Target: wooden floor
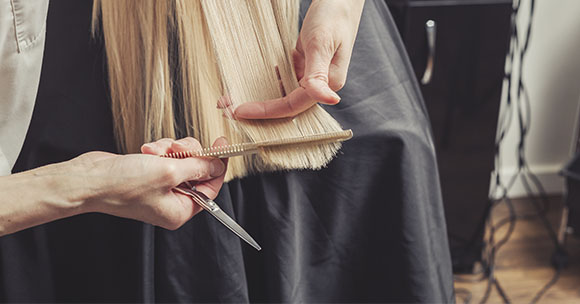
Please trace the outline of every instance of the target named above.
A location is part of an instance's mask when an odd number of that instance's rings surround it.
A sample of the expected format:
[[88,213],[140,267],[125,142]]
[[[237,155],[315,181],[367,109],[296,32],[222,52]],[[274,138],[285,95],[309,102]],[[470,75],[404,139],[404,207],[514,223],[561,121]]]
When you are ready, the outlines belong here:
[[[550,260],[554,249],[554,245],[541,221],[537,218],[530,220],[517,220],[515,229],[508,242],[499,250],[496,260],[496,277],[507,295],[511,303],[530,303],[536,293],[547,283],[551,280],[555,272]],[[565,248],[568,254],[568,267],[563,270],[558,281],[544,295],[538,303],[580,303],[580,239],[568,234]],[[487,286],[487,280],[476,282],[463,282],[463,280],[473,280],[481,277],[481,275],[456,275],[455,283],[457,303],[464,303],[471,297],[469,303],[480,303]],[[550,209],[548,217],[556,232],[559,226],[562,208],[562,197],[550,197]],[[513,200],[517,214],[530,214],[536,211],[529,199]],[[492,220],[496,221],[509,215],[505,203],[497,206],[492,214]],[[487,303],[503,303],[502,299],[494,287]],[[506,234],[508,224],[495,234],[497,239],[501,238]]]

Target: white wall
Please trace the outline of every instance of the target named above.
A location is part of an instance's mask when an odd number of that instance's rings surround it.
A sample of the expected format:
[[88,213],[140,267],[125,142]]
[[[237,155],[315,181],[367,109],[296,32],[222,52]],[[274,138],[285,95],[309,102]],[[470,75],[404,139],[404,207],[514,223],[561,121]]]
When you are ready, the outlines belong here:
[[[557,174],[570,158],[580,96],[580,0],[536,0],[536,4],[529,50],[524,61],[523,80],[529,90],[531,102],[532,122],[526,145],[526,157],[531,170],[536,173],[549,193],[555,194],[564,192],[564,179]],[[501,166],[499,171],[504,181],[513,175],[517,167],[516,151],[519,140],[519,129],[514,118],[507,137],[500,147]],[[530,0],[523,0],[518,21],[521,42],[528,22]],[[513,197],[524,196],[525,192],[520,182],[516,182],[508,194]],[[505,85],[502,101],[502,111],[505,106],[505,91]],[[520,62],[515,62],[516,66],[515,71]]]

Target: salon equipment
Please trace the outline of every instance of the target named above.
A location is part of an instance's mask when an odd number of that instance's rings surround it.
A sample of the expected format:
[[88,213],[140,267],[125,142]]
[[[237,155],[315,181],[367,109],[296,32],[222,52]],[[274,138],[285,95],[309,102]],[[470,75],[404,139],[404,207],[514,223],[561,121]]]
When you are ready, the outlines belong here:
[[505,61],[508,44],[512,0],[386,0],[403,40],[416,76],[421,82],[421,89],[430,118],[434,136],[451,253],[455,272],[471,272],[474,262],[480,260],[483,243],[483,222],[488,211],[490,176],[494,167],[495,141]]
[[236,156],[246,155],[258,153],[266,149],[282,148],[292,146],[301,146],[339,142],[345,141],[353,137],[352,129],[342,131],[298,137],[264,141],[252,143],[244,143],[213,147],[206,148],[198,151],[189,151],[170,153],[161,156],[164,157],[175,158],[200,157],[209,157],[226,158]]
[[189,196],[199,205],[205,210],[209,212],[213,216],[231,231],[239,237],[257,250],[261,250],[261,248],[257,242],[238,224],[219,207],[214,201],[210,199],[201,192],[196,190],[195,186],[192,186],[188,183],[187,183],[190,188],[184,188],[180,187],[174,188],[174,190],[185,195]]

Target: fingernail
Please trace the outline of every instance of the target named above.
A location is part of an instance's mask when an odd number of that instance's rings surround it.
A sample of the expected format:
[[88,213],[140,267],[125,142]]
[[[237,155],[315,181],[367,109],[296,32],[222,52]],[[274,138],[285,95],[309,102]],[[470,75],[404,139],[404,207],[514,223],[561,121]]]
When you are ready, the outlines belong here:
[[187,145],[181,142],[177,141],[175,141],[172,145],[172,147],[177,147],[183,149],[187,149]]
[[219,99],[218,99],[217,103],[216,108],[221,109],[225,108],[226,106],[223,102],[221,98]]
[[217,104],[217,108],[222,108],[222,109],[232,105],[232,104],[231,100],[227,97],[225,96],[223,96],[219,98]]
[[217,177],[223,174],[225,167],[224,163],[221,160],[217,159],[213,159],[210,164],[210,168],[211,172],[210,173],[211,177]]
[[325,90],[328,94],[332,96],[336,101],[337,102],[339,102],[341,98],[340,97],[338,94],[331,89],[327,87],[326,86]]
[[183,147],[186,147],[190,145],[190,143],[185,139],[179,139],[181,140],[176,140],[178,141],[174,142]]

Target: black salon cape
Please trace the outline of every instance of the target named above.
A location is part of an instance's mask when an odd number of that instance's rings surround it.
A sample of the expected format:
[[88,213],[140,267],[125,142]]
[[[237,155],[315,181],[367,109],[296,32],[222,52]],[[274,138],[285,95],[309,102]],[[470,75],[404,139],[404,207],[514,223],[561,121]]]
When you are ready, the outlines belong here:
[[[223,187],[216,201],[259,242],[263,249],[259,252],[244,243],[207,213],[201,213],[177,231],[169,231],[134,221],[101,214],[88,214],[62,220],[0,238],[0,301],[151,302],[453,302],[452,272],[433,144],[422,98],[395,26],[383,1],[368,0],[365,7],[345,88],[340,91],[342,102],[325,108],[345,127],[352,129],[355,134],[328,168],[318,171],[294,171],[263,174],[232,181]],[[26,141],[16,169],[24,170],[68,159],[90,150],[115,151],[102,45],[89,37],[91,1],[59,0],[50,2],[45,56],[36,107]],[[303,3],[303,13],[309,3]]]

